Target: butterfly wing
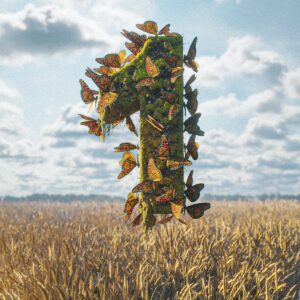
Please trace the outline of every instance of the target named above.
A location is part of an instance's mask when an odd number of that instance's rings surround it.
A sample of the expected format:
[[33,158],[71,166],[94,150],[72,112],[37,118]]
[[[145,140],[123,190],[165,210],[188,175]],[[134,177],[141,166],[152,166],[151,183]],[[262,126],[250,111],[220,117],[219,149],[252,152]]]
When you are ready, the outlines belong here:
[[173,217],[173,215],[169,216],[165,216],[159,220],[156,224],[165,224],[169,222]]
[[101,91],[108,92],[112,83],[112,81],[110,77],[106,75],[99,75],[94,72],[89,68],[87,68],[85,74],[85,75],[93,80],[95,84],[99,87]]
[[156,166],[153,158],[150,158],[148,162],[148,176],[150,180],[155,182],[157,181],[161,181],[162,177],[162,174],[159,168]]
[[186,184],[187,187],[191,187],[193,184],[193,170],[191,170],[189,174],[187,179]]
[[153,86],[155,82],[153,78],[143,78],[145,79],[141,79],[136,85],[136,89],[139,90],[143,87],[149,87]]
[[126,125],[131,132],[133,132],[137,137],[138,135],[138,134],[136,130],[136,128],[130,116],[126,116]]
[[94,96],[98,93],[95,91],[91,90],[85,82],[81,79],[79,80],[81,87],[81,97],[84,103],[86,104],[90,104],[97,100],[98,99]]
[[210,203],[199,203],[197,204],[196,204],[186,207],[186,210],[191,218],[196,219],[198,219],[205,214],[203,213],[210,208]]
[[138,146],[128,142],[124,142],[126,143],[121,143],[119,146],[114,148],[114,152],[123,152],[132,150],[137,149],[138,149]]
[[116,93],[112,92],[107,92],[109,93],[104,93],[99,102],[98,108],[98,112],[101,113],[104,111],[107,106],[109,106],[115,102],[118,96]]
[[130,51],[135,55],[137,55],[141,50],[141,49],[137,44],[133,43],[132,43],[125,42],[125,44],[126,48]]
[[151,181],[145,180],[147,181],[144,181],[136,185],[132,190],[133,194],[134,193],[142,192],[147,194],[149,193],[152,193],[153,191],[153,187]]
[[183,199],[176,199],[171,202],[171,209],[173,216],[175,216],[176,219],[179,219],[181,215],[181,213],[183,206]]
[[125,220],[126,221],[128,221],[134,209],[134,208],[138,202],[138,197],[133,193],[129,193],[127,199],[126,204],[125,202],[124,212],[126,213]]
[[147,56],[146,59],[146,70],[148,75],[153,78],[159,75],[160,73],[159,68],[154,64],[149,56]]
[[195,37],[192,42],[188,51],[187,57],[192,60],[194,60],[196,56],[196,49],[197,37]]
[[170,32],[170,24],[168,24],[164,26],[158,33],[158,35],[164,34],[165,35]]
[[161,54],[163,58],[166,62],[169,65],[173,68],[174,68],[179,64],[177,63],[181,60],[180,59],[178,56],[169,54],[162,52]]
[[146,117],[146,121],[152,126],[160,132],[163,132],[164,130],[164,126],[156,120],[152,116],[148,115]]
[[133,226],[137,226],[141,224],[142,220],[142,214],[138,214],[132,223]]

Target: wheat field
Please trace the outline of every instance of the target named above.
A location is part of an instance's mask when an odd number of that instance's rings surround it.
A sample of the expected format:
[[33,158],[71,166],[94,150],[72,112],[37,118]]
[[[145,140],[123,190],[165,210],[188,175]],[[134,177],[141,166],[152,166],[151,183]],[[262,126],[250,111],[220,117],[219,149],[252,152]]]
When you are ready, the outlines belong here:
[[140,227],[133,227],[123,221],[122,206],[118,204],[80,203],[0,203],[0,299],[244,299],[297,299],[300,287],[300,204],[292,201],[280,201],[276,202],[212,202],[212,206],[202,219],[192,221],[186,226],[174,220],[167,225],[158,225],[146,237]]

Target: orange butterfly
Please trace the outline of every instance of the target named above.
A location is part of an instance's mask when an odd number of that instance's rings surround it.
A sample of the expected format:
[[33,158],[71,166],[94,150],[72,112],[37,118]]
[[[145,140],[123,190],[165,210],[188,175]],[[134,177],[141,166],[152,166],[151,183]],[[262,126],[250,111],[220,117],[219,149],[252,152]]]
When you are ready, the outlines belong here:
[[185,208],[191,218],[196,219],[197,219],[203,216],[205,211],[209,209],[210,209],[210,203],[200,203],[196,204],[186,207]]
[[117,69],[115,68],[104,66],[102,66],[98,68],[94,68],[94,71],[98,73],[106,75],[110,75],[114,73]]
[[171,83],[175,83],[178,77],[182,76],[183,74],[184,69],[181,67],[176,67],[172,69],[171,76],[171,80],[170,78]]
[[153,191],[153,186],[151,181],[147,180],[144,181],[136,185],[132,190],[133,194],[134,193],[142,192],[146,194],[154,192]]
[[152,126],[160,132],[163,132],[164,130],[164,126],[161,124],[151,116],[149,115],[147,115],[145,120]]
[[177,105],[171,105],[168,112],[168,119],[171,120],[172,120],[172,119],[174,115],[175,114],[179,112],[180,112],[181,108],[181,106],[176,104]]
[[131,51],[134,55],[137,55],[141,50],[141,48],[137,45],[135,43],[131,43],[125,42],[125,45],[127,49]]
[[145,78],[141,80],[136,84],[136,89],[139,90],[141,90],[142,87],[150,87],[154,85],[155,83],[154,79],[152,78]]
[[98,94],[98,92],[97,91],[91,90],[85,82],[81,79],[80,78],[81,92],[81,97],[84,103],[87,104],[92,104],[92,103],[97,101],[97,97],[94,96]]
[[170,156],[171,152],[167,137],[164,133],[162,136],[162,137],[160,145],[157,151],[158,158],[159,157],[166,157]]
[[165,34],[170,32],[170,24],[168,24],[164,26],[158,33],[158,35],[164,34],[165,36]]
[[85,120],[87,120],[80,123],[81,125],[89,127],[89,131],[88,132],[89,134],[93,134],[97,136],[101,136],[102,135],[102,131],[100,126],[99,125],[98,121],[94,119],[84,115],[80,114],[78,115]]
[[136,128],[130,116],[128,114],[126,117],[126,125],[131,132],[133,132],[137,137],[138,135],[138,134],[136,130]]
[[180,167],[187,166],[191,165],[192,164],[191,161],[180,158],[175,158],[177,159],[172,158],[174,159],[167,159],[166,165],[167,167],[168,168],[172,170],[176,170],[180,168]]
[[159,203],[166,203],[170,202],[173,197],[174,197],[176,192],[175,188],[172,188],[168,190],[163,194],[155,198],[156,202]]
[[183,210],[183,199],[175,199],[177,200],[172,200],[171,205],[171,209],[173,216],[174,216],[178,219],[180,219],[182,208]]
[[149,158],[148,165],[148,176],[151,181],[161,181],[163,177],[162,178],[162,174],[159,168],[156,166],[153,158]]
[[132,150],[139,149],[138,145],[135,145],[131,143],[127,142],[123,143],[122,142],[119,146],[114,148],[115,149],[114,152],[126,152]]
[[145,42],[147,38],[146,35],[140,35],[137,33],[132,31],[130,32],[124,29],[123,28],[123,32],[121,32],[121,34],[135,44],[140,47],[143,47]]
[[131,152],[124,152],[122,160],[118,163],[121,165],[122,169],[119,175],[118,174],[118,179],[120,179],[122,178],[131,172],[137,165],[137,163],[134,156]]
[[148,33],[153,34],[157,34],[158,29],[157,24],[156,22],[152,21],[146,21],[142,24],[136,24],[136,27],[141,30]]
[[135,57],[135,55],[134,54],[130,54],[129,57],[128,55],[125,61],[127,62],[131,62]]
[[137,226],[141,224],[142,220],[142,214],[138,214],[132,223],[133,226]]
[[159,68],[154,64],[149,56],[147,56],[146,59],[146,69],[148,76],[152,77],[153,78],[159,75],[160,73]]
[[126,204],[125,202],[124,212],[126,213],[125,220],[126,221],[128,221],[134,209],[134,208],[138,202],[138,197],[133,193],[129,193],[127,199]]
[[122,63],[121,64],[121,60],[119,54],[111,53],[104,56],[106,57],[103,58],[96,58],[96,62],[97,62],[106,66],[111,67],[120,68]]
[[116,100],[118,96],[117,94],[112,92],[107,92],[109,93],[104,93],[99,102],[98,109],[98,113],[102,113],[106,108],[107,107],[113,104]]
[[173,215],[169,216],[167,215],[162,218],[157,222],[155,223],[158,224],[165,224],[169,222],[173,217]]
[[112,84],[112,78],[106,75],[99,75],[94,72],[89,68],[86,69],[85,75],[93,80],[95,84],[99,87],[101,91],[106,92],[108,92],[109,91]]

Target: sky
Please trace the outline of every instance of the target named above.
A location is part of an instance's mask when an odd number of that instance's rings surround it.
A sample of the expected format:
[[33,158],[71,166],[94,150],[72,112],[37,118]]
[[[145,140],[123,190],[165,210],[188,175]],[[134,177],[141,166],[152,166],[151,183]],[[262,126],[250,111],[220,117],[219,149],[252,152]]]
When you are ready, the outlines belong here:
[[[138,181],[138,168],[121,180],[117,180],[121,155],[112,151],[121,142],[130,141],[138,144],[138,140],[123,124],[119,125],[103,143],[96,136],[88,135],[86,129],[80,125],[79,113],[87,114],[87,107],[81,102],[79,80],[84,77],[85,68],[98,66],[94,59],[110,52],[119,52],[124,46],[125,38],[119,33],[123,28],[138,32],[135,24],[150,20],[157,21],[159,28],[170,22],[171,30],[183,34],[185,53],[194,37],[198,36],[197,61],[200,66],[193,88],[198,88],[198,109],[201,113],[200,126],[206,136],[197,138],[200,145],[198,161],[193,161],[194,181],[205,183],[205,193],[224,194],[248,194],[253,195],[267,193],[298,194],[300,185],[300,21],[299,15],[300,4],[299,0],[192,0],[112,1],[92,0],[0,0],[0,196],[11,195],[20,196],[34,193],[69,194],[107,194],[125,196]],[[187,69],[183,79],[188,79],[191,71]],[[138,118],[137,114],[134,119],[137,126]]]

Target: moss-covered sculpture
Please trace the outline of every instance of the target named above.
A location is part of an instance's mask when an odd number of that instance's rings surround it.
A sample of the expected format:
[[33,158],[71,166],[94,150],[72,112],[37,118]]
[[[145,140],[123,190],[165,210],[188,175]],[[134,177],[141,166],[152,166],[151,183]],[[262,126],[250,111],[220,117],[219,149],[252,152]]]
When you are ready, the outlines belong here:
[[[99,92],[91,91],[84,81],[80,79],[82,100],[87,104],[99,103],[97,109],[100,117],[97,121],[88,117],[81,115],[85,120],[81,124],[89,127],[89,133],[99,136],[104,140],[105,135],[114,127],[124,120],[131,132],[138,134],[130,117],[135,112],[140,111],[140,143],[138,147],[129,143],[122,143],[115,148],[115,152],[124,152],[123,158],[120,162],[122,169],[118,177],[119,179],[127,175],[138,163],[131,151],[139,148],[140,183],[132,189],[128,196],[124,211],[126,215],[125,220],[129,220],[136,205],[138,205],[139,213],[133,221],[133,225],[138,225],[143,222],[146,231],[157,223],[163,224],[171,220],[172,216],[185,223],[181,216],[182,211],[186,209],[191,218],[199,218],[211,206],[207,203],[200,203],[187,207],[185,196],[193,202],[199,198],[203,184],[193,185],[192,170],[185,185],[184,180],[184,166],[191,165],[190,156],[194,159],[198,158],[198,145],[195,141],[195,135],[204,135],[197,124],[200,114],[196,113],[198,104],[197,99],[197,90],[193,91],[190,85],[195,79],[194,74],[183,87],[183,63],[197,72],[197,64],[194,59],[196,54],[196,38],[194,39],[187,55],[183,56],[183,41],[182,36],[176,33],[170,33],[168,24],[158,32],[157,25],[154,21],[147,21],[143,24],[137,24],[138,28],[152,36],[141,35],[123,30],[122,34],[132,42],[124,44],[133,53],[126,58],[126,53],[123,49],[119,54],[110,54],[95,60],[104,66],[93,70],[88,68],[86,74],[99,87]],[[184,146],[183,135],[184,129],[192,135],[188,143]],[[183,114],[185,105],[191,116],[183,123]],[[188,100],[186,105],[183,100],[184,96]],[[159,221],[157,215],[164,215]]]

